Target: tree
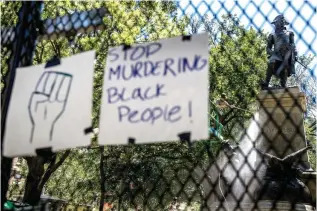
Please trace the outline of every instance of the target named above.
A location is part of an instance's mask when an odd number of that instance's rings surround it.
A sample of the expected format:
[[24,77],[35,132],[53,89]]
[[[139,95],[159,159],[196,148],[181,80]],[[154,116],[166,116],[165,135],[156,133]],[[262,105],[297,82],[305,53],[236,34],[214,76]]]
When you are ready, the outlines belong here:
[[[56,159],[56,154],[52,156],[49,157],[49,158],[41,156],[31,157],[25,157],[23,158],[27,161],[28,169],[28,175],[27,175],[24,194],[23,201],[29,204],[34,205],[39,201],[42,191],[43,188],[45,184],[49,179],[54,172],[61,166],[70,153],[70,150],[68,150],[63,153],[58,154],[60,155],[59,159]],[[44,167],[45,164],[48,164],[47,168]],[[50,160],[45,160],[48,159]]]
[[[224,109],[222,115],[221,122],[224,127],[224,138],[231,138],[236,135],[237,130],[244,127],[243,123],[250,119],[253,111],[255,110],[254,103],[259,92],[259,84],[265,73],[266,69],[265,38],[265,34],[251,29],[246,29],[240,25],[236,16],[228,15],[222,17],[222,20],[211,20],[205,15],[202,26],[205,31],[209,32],[210,36],[210,80],[210,99],[214,105],[222,93],[226,94],[229,104],[241,109]],[[237,124],[241,126],[236,127]]]
[[[209,57],[210,69],[210,103],[214,104],[219,98],[222,93],[226,93],[229,103],[234,105],[245,110],[231,109],[224,110],[222,116],[222,123],[225,127],[224,134],[225,140],[237,135],[252,113],[244,110],[255,111],[253,104],[259,91],[259,82],[264,76],[266,69],[266,61],[265,46],[266,34],[241,26],[236,16],[226,15],[221,20],[211,19],[206,16],[201,20],[197,19],[190,22],[188,17],[178,18],[177,9],[174,2],[166,2],[128,1],[82,2],[64,1],[62,2],[46,2],[42,18],[51,18],[79,11],[103,7],[107,9],[108,13],[103,19],[105,29],[88,33],[70,34],[63,38],[43,40],[38,43],[34,57],[34,64],[41,64],[46,62],[54,56],[65,57],[84,51],[96,49],[97,53],[95,66],[93,104],[93,128],[98,126],[103,80],[104,65],[109,47],[124,44],[132,44],[138,42],[147,42],[162,38],[180,35],[185,33],[190,34],[204,30],[209,33],[210,53]],[[118,200],[125,208],[134,207],[138,204],[156,209],[165,207],[178,194],[182,201],[199,200],[199,189],[191,174],[193,169],[198,166],[206,168],[212,163],[224,143],[211,136],[210,140],[203,140],[190,145],[181,142],[130,146],[106,146],[103,152],[98,149],[96,137],[92,141],[92,146],[87,148],[69,150],[55,154],[44,159],[40,156],[32,157],[25,157],[29,169],[24,198],[24,202],[33,203],[38,200],[43,189],[46,194],[64,199],[69,202],[91,204],[97,207],[97,199],[105,197],[107,202]],[[100,164],[102,158],[105,184],[100,183]],[[13,14],[14,8],[8,3],[4,14]],[[9,21],[8,17],[1,16],[1,20]],[[104,185],[105,196],[101,196],[102,190]]]
[[308,152],[308,158],[311,165],[311,168],[315,170],[316,172],[316,119],[310,118],[306,118],[305,123],[304,121],[306,139],[309,145],[310,144],[312,147],[313,148],[309,151]]
[[[184,29],[184,20],[179,20],[176,16],[175,9],[176,11],[175,3],[169,2],[135,2],[131,1],[125,2],[110,1],[100,2],[80,2],[65,1],[61,2],[46,2],[41,18],[54,18],[62,15],[71,14],[75,11],[80,11],[103,7],[107,9],[107,16],[103,18],[105,29],[96,31],[89,33],[67,34],[65,38],[60,37],[56,39],[43,40],[37,44],[33,64],[38,64],[45,63],[55,55],[59,57],[64,57],[94,48],[97,52],[95,71],[94,96],[93,126],[98,126],[98,118],[101,96],[101,91],[105,61],[108,48],[112,46],[152,40],[169,36],[173,36],[181,34]],[[24,202],[34,204],[37,202],[44,186],[47,181],[63,162],[71,155],[76,157],[78,153],[82,153],[82,151],[68,151],[60,152],[47,157],[38,156],[34,157],[25,157],[29,170],[26,183],[24,198]],[[8,15],[16,11],[16,4],[5,3],[1,5],[4,13]],[[9,22],[8,17],[1,16],[2,22]],[[50,186],[48,186],[46,191],[50,192]],[[74,159],[71,163],[74,164]],[[85,186],[83,182],[81,185]]]
[[[54,17],[66,14],[78,9],[87,9],[101,6],[105,6],[111,15],[104,19],[107,30],[86,34],[84,33],[54,40],[43,40],[37,46],[34,59],[34,64],[44,63],[54,56],[65,57],[83,51],[97,49],[97,55],[95,73],[94,96],[93,127],[97,127],[100,102],[104,64],[108,47],[124,43],[129,44],[136,42],[149,41],[169,36],[180,35],[185,29],[187,18],[180,20],[176,19],[172,9],[174,5],[155,2],[105,2],[101,3],[73,2],[54,3],[50,2],[46,4],[43,14],[43,18]],[[182,181],[186,183],[189,178],[190,170],[199,165],[208,164],[221,147],[219,142],[202,141],[189,148],[185,144],[178,143],[125,147],[107,147],[105,151],[105,169],[113,169],[105,172],[106,184],[106,192],[114,192],[126,201],[129,194],[135,194],[130,191],[124,191],[122,196],[120,189],[125,187],[132,181],[141,195],[146,196],[152,192],[164,192],[169,187]],[[231,17],[224,17],[223,21],[218,23],[206,20],[203,24],[206,29],[213,33],[211,37],[210,62],[210,79],[211,83],[210,90],[213,103],[222,92],[228,93],[229,97],[238,106],[246,108],[255,97],[249,90],[256,90],[259,73],[263,72],[264,57],[263,50],[263,38],[253,30],[247,30],[236,24],[236,20]],[[98,174],[95,170],[99,161],[98,150],[83,149],[67,151],[68,157],[64,159],[64,164],[54,171],[47,183],[41,181],[47,170],[45,163],[41,157],[26,158],[30,170],[25,192],[24,201],[32,202],[33,198],[37,199],[45,185],[45,192],[58,197],[76,202],[90,202],[99,194]],[[240,111],[235,111],[227,114],[223,123],[228,128],[225,137],[229,137],[230,123],[235,119],[243,120],[250,115]],[[168,191],[167,202],[178,192],[172,193]],[[48,165],[57,163],[52,156]],[[177,177],[178,172],[184,172],[185,168],[187,172]],[[180,185],[176,185],[174,190],[179,190]],[[172,175],[167,179],[162,175]],[[240,82],[240,81],[246,81],[243,87]],[[59,152],[57,157],[64,157]],[[259,48],[252,48],[255,44]],[[164,9],[169,10],[168,15]],[[138,9],[131,10],[134,6]],[[34,172],[38,173],[35,177]]]
[[[143,206],[149,206],[153,209],[160,209],[156,206],[164,206],[172,200],[173,196],[180,195],[182,201],[199,200],[200,196],[199,185],[193,179],[191,174],[195,167],[200,166],[206,169],[213,161],[223,144],[214,137],[210,140],[206,140],[195,143],[190,149],[185,145],[178,143],[174,143],[125,147],[115,147],[107,148],[105,169],[112,169],[106,173],[106,187],[108,191],[119,198],[126,208],[134,206],[137,202]],[[264,75],[266,62],[265,47],[265,40],[263,35],[253,30],[246,30],[242,27],[236,24],[232,17],[225,17],[220,23],[212,22],[217,29],[210,27],[206,29],[218,30],[218,34],[211,36],[210,39],[218,38],[210,42],[210,90],[213,102],[215,102],[217,97],[223,92],[229,93],[230,98],[237,106],[252,109],[252,107],[248,107],[251,102],[255,102],[258,91],[261,74]],[[244,121],[250,118],[250,113],[243,111],[237,110],[227,114],[224,119],[224,123],[227,128],[225,136],[228,138],[232,134],[230,130],[235,120]],[[197,32],[199,25],[198,20],[195,23],[190,25],[190,32]],[[135,190],[130,190],[128,185],[132,182],[135,186]],[[230,31],[231,35],[227,35],[226,31]],[[189,188],[184,191],[185,186]],[[187,186],[191,182],[193,183]]]

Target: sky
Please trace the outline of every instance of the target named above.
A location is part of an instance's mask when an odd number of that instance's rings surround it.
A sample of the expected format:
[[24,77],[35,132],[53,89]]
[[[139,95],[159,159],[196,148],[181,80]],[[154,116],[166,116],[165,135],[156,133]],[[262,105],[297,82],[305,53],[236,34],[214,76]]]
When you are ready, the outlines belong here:
[[[254,1],[246,0],[241,0],[237,1],[229,0],[206,0],[202,1],[198,0],[194,0],[190,1],[186,0],[179,0],[179,7],[181,11],[188,15],[193,15],[198,14],[202,16],[207,13],[211,17],[221,18],[221,15],[231,12],[231,14],[236,14],[243,25],[248,28],[252,26],[253,28],[267,32],[272,32],[273,28],[271,23],[277,15],[282,14],[291,23],[287,27],[287,29],[294,32],[296,45],[299,55],[312,55],[317,56],[317,39],[316,35],[317,25],[317,16],[316,14],[317,0],[304,1],[300,0],[294,0],[290,1],[282,0],[252,0]],[[317,58],[312,62],[310,68],[315,76],[317,75]]]

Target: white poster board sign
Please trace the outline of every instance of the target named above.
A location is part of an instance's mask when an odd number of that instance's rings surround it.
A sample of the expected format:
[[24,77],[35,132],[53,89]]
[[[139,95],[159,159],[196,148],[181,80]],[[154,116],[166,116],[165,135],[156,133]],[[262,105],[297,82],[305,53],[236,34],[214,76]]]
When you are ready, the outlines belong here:
[[35,155],[35,149],[51,147],[53,151],[56,150],[90,145],[91,139],[90,135],[84,133],[85,128],[91,127],[92,105],[93,77],[95,50],[83,53],[67,58],[60,59],[60,64],[45,68],[45,64],[21,68],[17,69],[10,103],[7,116],[4,138],[4,155],[10,157],[14,156]]
[[99,130],[99,144],[127,144],[129,138],[134,139],[136,144],[141,143],[149,143],[179,140],[179,134],[189,132],[191,136],[191,140],[208,139],[208,88],[209,84],[208,75],[208,34],[192,35],[188,41],[181,37],[159,40],[161,41],[134,45],[127,49],[123,46],[121,46],[109,49],[104,77],[104,83]]

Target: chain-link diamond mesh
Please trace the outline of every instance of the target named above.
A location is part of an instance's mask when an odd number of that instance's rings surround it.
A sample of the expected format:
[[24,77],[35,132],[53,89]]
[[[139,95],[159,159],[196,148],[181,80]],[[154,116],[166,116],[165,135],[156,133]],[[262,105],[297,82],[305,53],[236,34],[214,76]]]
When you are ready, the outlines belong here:
[[[105,63],[109,47],[154,41],[164,38],[207,32],[209,36],[209,93],[210,139],[197,141],[118,146],[98,146],[98,135],[94,135],[90,147],[72,149],[37,157],[2,158],[2,196],[7,210],[31,210],[40,207],[46,210],[260,210],[315,210],[316,194],[316,57],[316,5],[311,1],[126,1],[108,1],[96,2],[86,1],[1,2],[1,53],[2,133],[4,133],[5,119],[16,68],[25,66],[45,63],[55,56],[61,58],[96,49],[93,95],[93,129],[98,127]],[[267,78],[270,67],[268,46],[277,44],[272,21],[282,13],[290,24],[285,27],[294,34],[294,44],[298,53],[294,57],[295,72],[288,77],[287,73],[291,68],[290,63],[278,77]],[[280,86],[280,79],[287,79],[286,88]],[[276,60],[274,64],[278,66],[283,62]]]

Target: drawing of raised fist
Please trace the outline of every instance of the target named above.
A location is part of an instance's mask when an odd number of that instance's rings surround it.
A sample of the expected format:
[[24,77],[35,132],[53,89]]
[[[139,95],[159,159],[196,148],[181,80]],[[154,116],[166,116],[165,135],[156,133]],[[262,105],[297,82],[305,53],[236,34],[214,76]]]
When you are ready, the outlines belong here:
[[67,73],[52,71],[45,71],[41,76],[38,81],[34,91],[32,93],[29,101],[28,108],[30,118],[32,125],[30,140],[31,144],[34,140],[41,141],[51,141],[53,137],[54,131],[54,125],[62,115],[64,113],[70,91],[72,80],[72,75]]

